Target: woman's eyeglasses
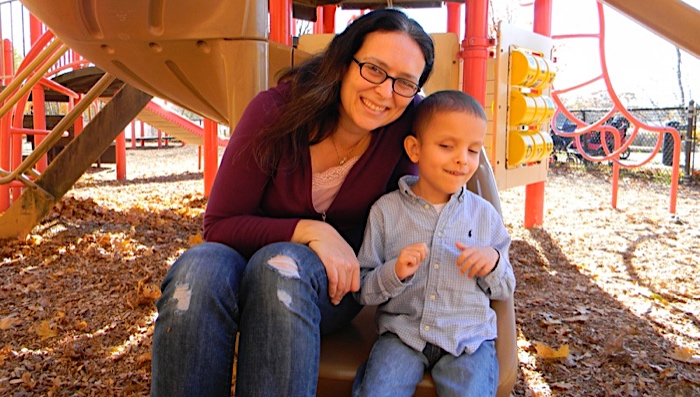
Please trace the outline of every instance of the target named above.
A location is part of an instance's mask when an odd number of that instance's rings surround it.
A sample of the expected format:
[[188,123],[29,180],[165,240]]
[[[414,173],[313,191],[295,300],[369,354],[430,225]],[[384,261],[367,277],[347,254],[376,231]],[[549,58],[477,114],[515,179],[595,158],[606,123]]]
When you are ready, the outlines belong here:
[[360,62],[353,57],[352,60],[360,67],[360,74],[365,80],[374,84],[381,84],[388,79],[392,79],[392,89],[396,94],[407,98],[411,98],[417,94],[420,88],[417,84],[408,80],[401,78],[396,78],[388,75],[386,71],[380,67],[371,63],[365,62]]

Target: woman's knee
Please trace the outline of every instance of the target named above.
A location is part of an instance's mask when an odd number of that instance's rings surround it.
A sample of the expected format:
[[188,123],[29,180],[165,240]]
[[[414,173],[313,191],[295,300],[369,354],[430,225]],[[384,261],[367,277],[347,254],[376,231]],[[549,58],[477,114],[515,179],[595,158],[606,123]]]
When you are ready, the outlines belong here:
[[315,270],[322,266],[319,258],[308,246],[296,243],[285,242],[269,244],[260,249],[252,256],[246,269],[246,280],[253,279],[283,278],[284,279],[306,279],[313,275]]
[[193,294],[210,294],[217,295],[237,293],[246,263],[245,259],[233,249],[225,245],[217,243],[203,243],[190,248],[179,257],[169,270],[161,286],[164,296],[178,301],[178,309],[184,308],[190,301]]

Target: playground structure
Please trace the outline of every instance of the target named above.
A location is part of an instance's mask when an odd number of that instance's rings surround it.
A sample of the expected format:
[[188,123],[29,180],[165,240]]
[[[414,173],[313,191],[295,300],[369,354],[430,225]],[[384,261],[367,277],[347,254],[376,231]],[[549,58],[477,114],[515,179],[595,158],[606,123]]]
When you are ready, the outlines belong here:
[[[594,78],[575,86],[554,90],[551,95],[557,106],[555,117],[561,113],[577,127],[574,131],[565,131],[552,122],[552,131],[563,137],[572,138],[579,156],[588,161],[612,161],[612,195],[611,204],[614,209],[617,205],[618,185],[621,168],[636,168],[651,162],[662,146],[666,134],[671,135],[673,142],[672,167],[669,212],[675,214],[678,189],[680,163],[681,137],[677,129],[670,126],[654,126],[644,123],[627,110],[620,100],[613,87],[607,68],[605,45],[605,18],[602,4],[598,3],[598,20],[599,32],[595,34],[584,34],[555,36],[554,39],[579,39],[592,38],[597,39],[602,72]],[[659,34],[696,55],[698,50],[697,45],[689,42],[685,36],[678,35],[678,31],[659,23],[660,18],[668,18],[673,15],[684,16],[679,20],[683,29],[690,29],[690,23],[698,18],[696,10],[680,2],[669,2],[668,8],[657,3],[647,8],[644,4],[639,4],[639,11],[622,2],[613,1],[611,5],[628,15],[636,16],[637,20]],[[586,123],[575,116],[562,104],[561,95],[593,83],[602,79],[614,106],[594,123]],[[629,152],[631,144],[641,130],[658,133],[656,143],[645,159],[635,163],[621,162],[621,156]],[[600,145],[604,152],[602,156],[592,156],[582,149],[582,136],[592,133],[599,133],[603,142],[611,135],[613,145]],[[631,126],[632,132],[624,137],[620,135],[620,130],[606,122],[621,115]],[[658,12],[658,17],[653,16],[652,12]]]
[[[280,68],[294,64],[315,50],[291,47],[291,2],[271,2],[269,12],[271,24],[267,37],[267,2],[226,2],[210,0],[204,3],[179,2],[158,10],[164,3],[111,2],[108,10],[89,2],[55,1],[25,0],[24,4],[57,35],[57,40],[49,32],[36,42],[36,58],[29,58],[3,93],[3,99],[8,99],[15,89],[32,88],[31,79],[40,80],[60,52],[72,48],[107,72],[36,149],[45,148],[64,132],[59,130],[77,121],[83,110],[118,78],[127,83],[52,164],[46,167],[39,165],[0,174],[1,180],[12,179],[12,205],[0,218],[0,238],[26,234],[92,163],[92,159],[107,147],[128,123],[148,107],[152,96],[160,97],[210,118],[202,130],[201,141],[205,149],[205,179],[213,177],[217,144],[215,122],[233,125],[252,96],[273,83],[271,77]],[[554,110],[545,99],[529,101],[531,92],[546,96],[548,88],[540,83],[528,83],[520,92],[527,102],[546,105],[542,114],[526,104],[524,114],[534,114],[527,122],[513,121],[510,80],[514,55],[535,58],[535,74],[551,57],[551,0],[535,1],[535,32],[517,32],[499,41],[500,48],[495,51],[487,32],[487,0],[448,4],[448,34],[444,40],[436,38],[438,61],[445,61],[426,87],[426,94],[441,88],[465,89],[489,108],[497,109],[492,116],[488,142],[480,173],[470,186],[498,206],[497,189],[527,184],[525,225],[542,224],[542,208],[546,167],[547,142],[534,137],[545,127]],[[357,363],[337,350],[348,351],[346,334],[324,341],[318,392],[329,395],[349,387]],[[499,357],[501,372],[499,395],[507,395],[514,385],[517,364],[512,304],[512,300],[499,310]],[[688,26],[677,19],[648,25],[676,43],[681,31],[697,25],[698,12],[684,9],[677,12],[689,17]],[[319,33],[332,33],[334,5],[311,4],[319,19]],[[459,41],[459,10],[465,3],[467,10],[465,40]],[[679,40],[680,46],[697,56],[699,44]],[[431,382],[426,379],[419,392],[432,395]],[[644,11],[632,9],[628,15],[650,16]],[[366,356],[364,348],[350,348],[361,358]],[[663,2],[673,9],[683,2],[672,0]],[[514,151],[511,141],[522,141],[522,149]],[[38,162],[41,155],[35,154],[26,159]],[[612,158],[622,150],[621,146],[611,153]],[[44,114],[35,106],[35,114]],[[367,332],[367,325],[358,332]]]

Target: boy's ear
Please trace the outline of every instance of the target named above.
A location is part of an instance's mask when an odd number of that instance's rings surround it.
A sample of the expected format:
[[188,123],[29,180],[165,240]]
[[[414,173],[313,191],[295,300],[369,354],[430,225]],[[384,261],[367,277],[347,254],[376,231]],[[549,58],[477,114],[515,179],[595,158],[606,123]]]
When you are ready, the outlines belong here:
[[404,141],[404,148],[408,156],[413,163],[417,163],[419,156],[419,143],[416,137],[412,135],[408,135]]

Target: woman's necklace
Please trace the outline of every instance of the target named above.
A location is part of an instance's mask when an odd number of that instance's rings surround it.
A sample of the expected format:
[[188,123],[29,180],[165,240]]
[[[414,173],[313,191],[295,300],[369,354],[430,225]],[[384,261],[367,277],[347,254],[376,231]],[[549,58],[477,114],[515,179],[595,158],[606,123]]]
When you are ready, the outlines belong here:
[[349,157],[350,159],[355,150],[359,145],[365,141],[365,139],[370,135],[368,134],[367,134],[357,142],[350,148],[348,152],[345,156],[341,158],[340,154],[337,147],[333,136],[331,136],[331,140],[337,156],[338,161],[340,166],[344,165],[347,161]]

